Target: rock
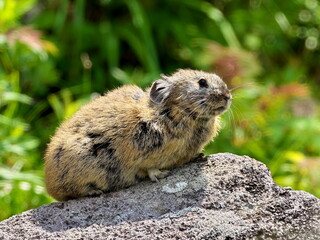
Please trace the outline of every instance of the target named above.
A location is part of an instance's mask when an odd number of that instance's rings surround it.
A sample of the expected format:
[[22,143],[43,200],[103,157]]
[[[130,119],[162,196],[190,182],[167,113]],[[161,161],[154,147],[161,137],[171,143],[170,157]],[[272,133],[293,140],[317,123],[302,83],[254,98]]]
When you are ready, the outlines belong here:
[[153,183],[147,180],[135,186],[115,192],[96,197],[54,203],[34,209],[0,222],[0,239],[238,239],[320,239],[320,200],[312,195],[302,191],[296,191],[276,185],[273,181],[268,170],[265,165],[246,156],[240,156],[226,153],[211,155],[204,161],[191,163],[178,169],[173,170],[169,176],[158,183]]

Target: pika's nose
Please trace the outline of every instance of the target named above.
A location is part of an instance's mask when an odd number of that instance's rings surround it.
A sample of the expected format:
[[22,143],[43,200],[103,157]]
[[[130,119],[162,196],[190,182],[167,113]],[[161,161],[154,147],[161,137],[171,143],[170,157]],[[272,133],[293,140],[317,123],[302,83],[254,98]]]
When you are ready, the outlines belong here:
[[222,90],[220,94],[217,96],[221,99],[219,100],[225,100],[227,102],[232,99],[232,96],[229,90],[227,89],[223,90]]

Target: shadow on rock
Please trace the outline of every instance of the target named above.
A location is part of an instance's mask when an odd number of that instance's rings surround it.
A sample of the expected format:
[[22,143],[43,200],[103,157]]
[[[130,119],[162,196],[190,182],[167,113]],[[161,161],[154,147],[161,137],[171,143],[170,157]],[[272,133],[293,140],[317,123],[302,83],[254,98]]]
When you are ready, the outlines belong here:
[[133,222],[151,219],[157,219],[161,217],[169,216],[173,217],[185,214],[191,209],[201,204],[207,184],[206,176],[201,173],[201,165],[205,164],[207,157],[202,160],[190,163],[182,167],[172,170],[169,176],[164,179],[161,179],[158,183],[154,183],[149,180],[145,180],[134,186],[116,192],[112,192],[96,197],[85,198],[53,203],[33,210],[32,215],[33,221],[47,231],[52,232],[63,231],[74,228],[85,228],[94,224],[109,226],[120,224],[122,222]]

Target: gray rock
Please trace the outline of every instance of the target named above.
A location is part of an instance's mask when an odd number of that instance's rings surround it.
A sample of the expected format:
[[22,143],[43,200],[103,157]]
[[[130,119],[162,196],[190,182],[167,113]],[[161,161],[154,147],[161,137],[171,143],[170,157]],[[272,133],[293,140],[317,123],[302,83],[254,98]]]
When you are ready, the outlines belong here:
[[0,239],[238,239],[320,239],[320,200],[308,193],[278,186],[273,181],[268,170],[264,164],[245,156],[240,156],[226,153],[211,155],[204,161],[191,163],[178,169],[173,170],[169,176],[158,183],[146,181],[130,188],[96,197],[54,203],[34,209],[0,222]]

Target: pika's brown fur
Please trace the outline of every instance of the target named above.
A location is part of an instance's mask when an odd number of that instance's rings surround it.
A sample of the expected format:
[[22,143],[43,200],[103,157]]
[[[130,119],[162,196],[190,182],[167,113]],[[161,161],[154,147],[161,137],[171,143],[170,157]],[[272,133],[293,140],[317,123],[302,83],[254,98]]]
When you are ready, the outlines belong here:
[[226,85],[217,75],[194,70],[179,70],[171,76],[162,75],[160,79],[154,82],[151,88],[144,91],[135,85],[127,85],[109,92],[105,95],[93,100],[83,107],[68,120],[63,122],[49,143],[45,157],[45,180],[48,193],[58,200],[65,200],[85,196],[96,195],[135,184],[138,180],[148,176],[154,181],[167,175],[167,170],[181,165],[189,161],[199,154],[205,145],[216,136],[219,129],[219,115],[229,108],[231,101],[231,95]]

